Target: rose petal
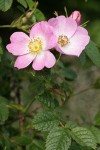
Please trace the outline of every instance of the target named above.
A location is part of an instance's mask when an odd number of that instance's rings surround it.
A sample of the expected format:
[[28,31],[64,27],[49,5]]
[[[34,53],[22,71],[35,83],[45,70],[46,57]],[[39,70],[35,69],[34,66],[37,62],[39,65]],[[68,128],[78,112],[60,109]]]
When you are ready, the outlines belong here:
[[42,44],[43,50],[47,50],[55,47],[56,43],[57,43],[57,39],[53,32],[53,31],[52,27],[47,23],[49,22],[43,21],[41,22],[40,22],[34,25],[31,30],[30,33],[30,38],[35,38],[40,37],[41,40],[42,38]]
[[57,44],[55,48],[59,53],[63,54],[63,51],[61,49],[63,48],[59,46],[61,45]]
[[82,18],[81,13],[80,12],[76,10],[77,11],[72,12],[72,13],[69,17],[69,18],[73,18],[77,23],[79,25],[80,25]]
[[28,42],[30,39],[28,35],[23,32],[15,32],[11,35],[10,40],[10,41],[14,43],[21,42],[19,43],[23,42],[21,43],[25,42]]
[[53,67],[56,62],[56,60],[54,56],[50,51],[46,51],[46,56],[45,65],[48,69],[49,68]]
[[18,43],[10,43],[12,44],[8,44],[6,47],[9,52],[16,56],[23,55],[29,53],[28,45],[25,43],[20,44]]
[[82,34],[87,35],[88,35],[88,31],[84,28],[79,26],[77,29],[78,32],[80,32],[80,34],[84,35]]
[[43,51],[39,53],[34,60],[32,66],[34,70],[42,70],[44,68],[45,64],[46,57],[44,56],[46,56],[45,53],[46,55],[45,51]]
[[16,59],[14,67],[17,67],[18,69],[22,69],[27,67],[34,59],[36,56],[36,55],[31,54],[28,54],[20,56]]
[[82,28],[83,27],[79,28],[78,29],[74,35],[70,40],[70,43],[65,46],[66,47],[61,47],[61,51],[62,50],[64,54],[72,55],[79,56],[81,53],[85,48],[88,43],[89,43],[90,39],[91,38],[87,35],[88,34],[82,31],[86,31]]
[[71,18],[67,18],[64,16],[59,16],[55,18],[51,18],[48,22],[54,29],[54,31],[57,37],[60,35],[65,35],[69,38],[74,34],[77,28],[77,24],[76,21]]
[[16,32],[12,34],[10,38],[11,43],[6,46],[7,50],[14,55],[18,56],[19,55],[27,54],[29,52],[28,48],[28,44],[30,39],[25,33],[21,32]]

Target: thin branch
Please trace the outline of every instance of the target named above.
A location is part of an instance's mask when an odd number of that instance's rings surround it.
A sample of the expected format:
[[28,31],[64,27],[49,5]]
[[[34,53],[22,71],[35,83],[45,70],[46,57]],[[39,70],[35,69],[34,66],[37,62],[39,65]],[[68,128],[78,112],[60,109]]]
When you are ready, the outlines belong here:
[[93,89],[93,87],[89,87],[85,89],[80,91],[77,93],[72,94],[71,97],[79,95],[89,90]]

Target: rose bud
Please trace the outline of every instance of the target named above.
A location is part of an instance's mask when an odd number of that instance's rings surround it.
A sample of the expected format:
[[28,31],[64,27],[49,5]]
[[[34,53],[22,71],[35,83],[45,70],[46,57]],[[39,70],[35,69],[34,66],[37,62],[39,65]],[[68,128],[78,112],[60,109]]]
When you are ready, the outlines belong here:
[[79,26],[81,22],[81,17],[82,17],[80,12],[79,11],[76,11],[72,12],[73,13],[69,16],[72,18],[76,21]]

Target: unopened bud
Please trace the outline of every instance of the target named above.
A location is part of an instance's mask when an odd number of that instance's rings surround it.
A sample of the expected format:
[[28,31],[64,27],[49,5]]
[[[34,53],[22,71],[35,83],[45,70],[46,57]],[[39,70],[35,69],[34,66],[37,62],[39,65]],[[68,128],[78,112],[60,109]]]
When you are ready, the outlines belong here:
[[24,25],[27,21],[27,18],[25,17],[22,18],[22,22]]
[[26,15],[27,20],[28,19],[31,18],[32,14],[32,12],[28,12]]
[[69,17],[73,18],[77,23],[79,26],[81,22],[81,13],[78,11],[74,11]]

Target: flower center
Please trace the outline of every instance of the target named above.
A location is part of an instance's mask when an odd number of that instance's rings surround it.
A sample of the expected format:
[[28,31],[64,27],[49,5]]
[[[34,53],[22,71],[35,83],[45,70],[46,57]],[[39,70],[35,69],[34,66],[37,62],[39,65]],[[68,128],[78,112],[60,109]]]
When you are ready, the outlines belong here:
[[58,38],[58,45],[59,43],[61,47],[63,47],[69,43],[69,41],[67,37],[68,36],[62,35],[61,34]]
[[38,52],[42,50],[42,42],[40,38],[36,38],[32,39],[29,43],[28,48],[29,46],[29,52],[34,53],[32,54],[37,54]]

